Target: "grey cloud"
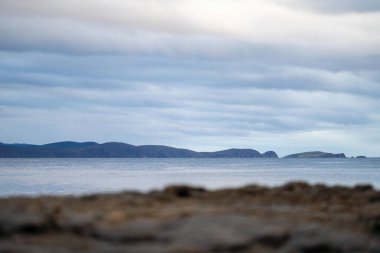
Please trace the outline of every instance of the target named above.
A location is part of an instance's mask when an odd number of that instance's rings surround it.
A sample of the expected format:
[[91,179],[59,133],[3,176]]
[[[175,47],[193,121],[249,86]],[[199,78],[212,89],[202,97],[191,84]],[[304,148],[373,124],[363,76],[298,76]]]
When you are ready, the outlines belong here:
[[[287,91],[240,88],[219,87],[217,90],[211,87],[188,87],[164,86],[152,84],[147,84],[133,89],[122,88],[118,89],[97,89],[61,87],[42,88],[18,86],[6,86],[2,88],[2,104],[9,106],[19,106],[50,109],[71,108],[75,110],[84,110],[88,107],[100,105],[110,109],[133,111],[133,118],[139,118],[140,114],[161,122],[172,121],[183,122],[191,122],[191,125],[221,125],[228,129],[247,129],[282,131],[290,131],[300,129],[311,129],[317,127],[323,122],[338,125],[370,123],[371,119],[363,112],[376,108],[378,104],[356,96],[328,93],[311,93],[299,91]],[[242,124],[237,128],[236,123]]]
[[274,0],[276,2],[295,7],[299,6],[329,12],[380,12],[380,2],[377,0],[368,0],[364,1],[350,0],[320,0],[316,1],[310,0]]
[[280,68],[274,69],[262,77],[257,79],[250,80],[250,77],[246,81],[257,87],[271,89],[286,89],[310,91],[322,91],[352,94],[376,97],[380,97],[380,80],[378,76],[380,72],[376,71],[366,72],[335,71],[320,69],[314,69],[291,66],[293,67]]
[[[268,89],[318,91],[353,94],[375,97],[379,96],[380,82],[380,72],[376,70],[371,70],[371,61],[368,70],[363,70],[363,66],[357,69],[349,70],[339,70],[329,69],[321,63],[322,68],[305,60],[302,65],[311,65],[311,67],[294,66],[292,61],[285,58],[279,58],[277,65],[270,59],[260,58],[247,61],[230,61],[226,60],[212,61],[202,59],[196,60],[189,59],[179,60],[174,58],[156,57],[142,57],[88,56],[82,57],[74,56],[3,53],[3,57],[0,63],[2,70],[2,83],[44,86],[76,86],[92,88],[101,88],[114,89],[123,87],[130,89],[152,83],[157,85],[178,87],[191,85],[196,87],[209,86],[214,88],[223,87],[256,87],[262,89]],[[344,60],[336,60],[336,65],[340,62],[344,65]],[[20,65],[7,61],[11,58]]]
[[160,32],[128,28],[109,27],[102,25],[85,22],[81,22],[68,19],[50,19],[46,17],[10,17],[6,15],[0,18],[0,50],[7,51],[23,51],[56,53],[69,54],[81,54],[85,55],[98,54],[152,55],[153,54],[169,56],[175,55],[213,57],[228,56],[240,51],[237,45],[243,43],[231,38],[225,38],[199,34],[189,35],[183,35],[164,31]]
[[354,152],[353,144],[359,143],[370,154],[376,154],[376,143],[380,138],[380,101],[380,55],[378,25],[380,13],[364,11],[370,6],[363,3],[359,9],[354,2],[346,2],[339,7],[337,1],[280,1],[221,0],[206,2],[202,0],[150,0],[74,1],[34,0],[26,1],[0,1],[0,137],[2,142],[28,142],[39,143],[64,140],[124,141],[136,144],[162,144],[207,150],[235,147],[248,147],[263,150],[277,148],[279,152],[303,151],[307,148],[330,147],[337,152]]
[[[69,57],[63,66],[62,57],[58,55],[58,68],[53,66],[51,58],[46,65],[37,66],[35,72],[30,68],[27,73],[19,72],[16,66],[4,73],[5,77],[2,82],[2,104],[41,107],[72,107],[85,109],[87,105],[100,104],[104,106],[127,108],[129,111],[133,108],[180,108],[174,119],[186,111],[193,111],[193,117],[200,117],[202,111],[211,112],[203,120],[211,119],[209,123],[221,115],[221,111],[229,112],[230,116],[224,116],[225,121],[242,122],[246,127],[277,130],[305,129],[318,126],[318,121],[334,124],[362,124],[372,121],[365,110],[372,111],[378,106],[376,95],[379,88],[372,79],[376,79],[378,74],[374,73],[356,77],[361,83],[356,82],[353,74],[344,72],[342,76],[331,71],[292,67],[256,67],[254,72],[249,72],[250,67],[239,64],[234,70],[234,64],[224,63],[203,62],[196,64],[182,62],[182,66],[176,61],[172,64],[167,58],[165,67],[161,66],[162,60],[135,60],[123,65],[121,59],[115,64],[115,57],[100,58],[102,65],[120,65],[118,71],[114,70],[110,72],[95,68],[91,71],[94,61],[76,62],[75,57]],[[48,74],[53,71],[58,73],[61,68],[66,71],[73,67],[74,75]],[[270,120],[279,115],[287,115],[295,120]],[[297,118],[308,119],[306,124],[297,123]],[[162,68],[166,71],[156,72]],[[245,82],[241,79],[248,78]]]

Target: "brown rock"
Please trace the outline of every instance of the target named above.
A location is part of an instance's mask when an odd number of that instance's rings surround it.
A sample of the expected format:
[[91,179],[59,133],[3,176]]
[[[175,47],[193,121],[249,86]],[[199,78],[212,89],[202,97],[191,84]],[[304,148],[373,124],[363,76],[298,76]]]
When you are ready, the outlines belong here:
[[145,194],[130,192],[72,197],[8,198],[0,200],[0,252],[53,252],[57,253],[74,252],[147,252],[151,253],[160,252],[254,252],[259,253],[276,252],[281,253],[380,252],[380,203],[377,199],[380,193],[370,186],[342,187],[313,186],[302,182],[296,182],[280,187],[270,188],[252,185],[241,188],[212,191],[186,186],[177,186],[167,187],[164,191]]

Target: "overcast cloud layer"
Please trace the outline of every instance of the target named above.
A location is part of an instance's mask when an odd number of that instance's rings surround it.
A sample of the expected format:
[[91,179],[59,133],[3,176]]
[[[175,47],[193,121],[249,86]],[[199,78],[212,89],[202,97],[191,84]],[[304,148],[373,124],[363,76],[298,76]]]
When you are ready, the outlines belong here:
[[334,0],[309,1],[299,0],[177,0],[65,0],[0,0],[0,142],[46,143],[65,140],[88,141],[121,141],[133,144],[161,144],[190,148],[201,151],[229,148],[253,148],[263,151],[273,149],[281,155],[296,152],[318,150],[358,155],[380,156],[380,1]]

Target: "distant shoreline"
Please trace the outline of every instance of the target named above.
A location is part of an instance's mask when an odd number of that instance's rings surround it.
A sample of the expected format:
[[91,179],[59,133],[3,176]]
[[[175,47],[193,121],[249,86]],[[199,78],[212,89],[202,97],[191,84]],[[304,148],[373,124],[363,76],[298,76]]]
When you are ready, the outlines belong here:
[[[272,151],[268,151],[261,153],[254,149],[240,149],[234,148],[212,152],[199,152],[188,149],[177,148],[161,145],[142,145],[138,146],[119,142],[110,142],[101,144],[94,142],[79,142],[66,141],[41,145],[25,144],[10,144],[0,143],[0,158],[279,158],[276,152]],[[335,154],[326,152],[316,151],[286,155],[284,158],[347,158],[344,153]],[[359,156],[356,158],[365,158],[365,156]]]

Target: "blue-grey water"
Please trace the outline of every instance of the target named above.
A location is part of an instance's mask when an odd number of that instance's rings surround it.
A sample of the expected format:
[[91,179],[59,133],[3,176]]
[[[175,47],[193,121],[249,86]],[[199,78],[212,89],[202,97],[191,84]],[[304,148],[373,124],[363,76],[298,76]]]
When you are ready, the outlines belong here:
[[330,185],[341,185],[370,184],[380,189],[380,158],[366,159],[140,159],[92,159],[0,159],[0,196],[19,195],[56,194],[84,194],[98,192],[104,192],[130,190],[145,191],[162,188],[170,184],[188,184],[205,187],[211,189],[229,187],[236,187],[254,183],[264,185],[280,185],[290,181],[297,181],[301,180],[313,183],[324,183]]

